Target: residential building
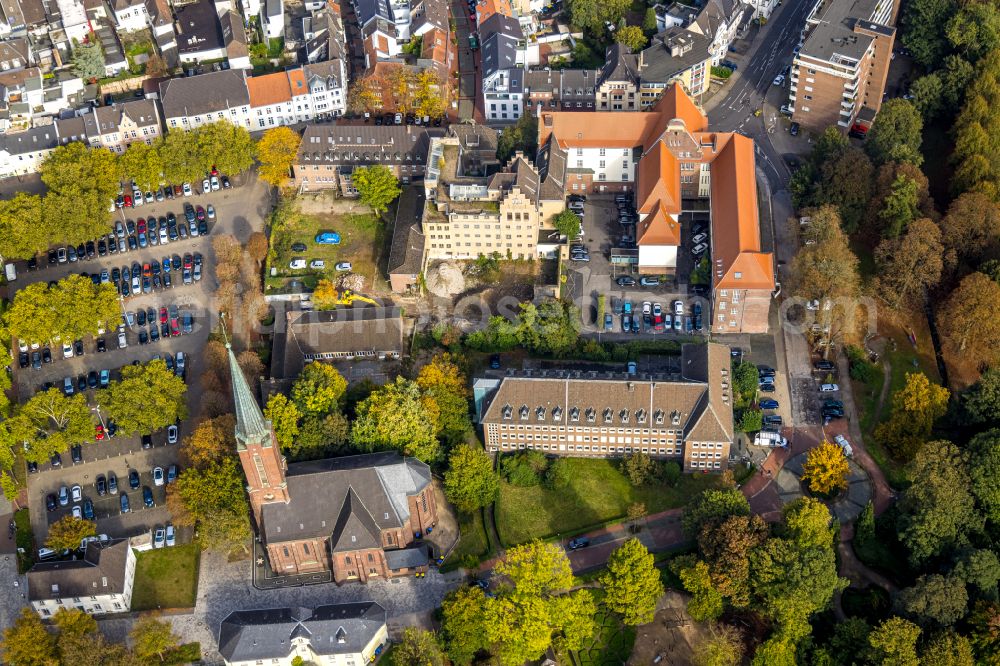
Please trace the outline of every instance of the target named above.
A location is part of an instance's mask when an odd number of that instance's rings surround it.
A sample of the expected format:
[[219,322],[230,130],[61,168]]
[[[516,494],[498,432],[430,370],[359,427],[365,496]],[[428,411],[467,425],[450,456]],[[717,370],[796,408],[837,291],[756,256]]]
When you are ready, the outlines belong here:
[[23,37],[2,40],[0,43],[0,71],[15,71],[23,69],[32,64],[32,50],[30,41]]
[[391,288],[396,293],[403,294],[419,290],[420,275],[424,265],[425,236],[422,231],[421,221],[425,206],[422,196],[422,188],[416,185],[412,185],[403,189],[397,205],[387,269]]
[[710,40],[701,34],[673,25],[652,38],[651,45],[639,53],[638,68],[640,72],[639,92],[641,109],[645,110],[655,105],[666,88],[674,83],[679,83],[690,96],[697,99],[709,88],[711,63]]
[[104,56],[106,77],[113,77],[125,71],[129,67],[122,45],[116,32],[109,24],[102,22],[92,23],[93,31],[91,39],[96,38],[100,43]]
[[232,612],[222,621],[219,632],[219,651],[228,666],[256,666],[264,663],[279,666],[291,666],[296,658],[305,663],[344,664],[367,664],[375,659],[380,648],[387,644],[386,610],[374,602],[357,602],[322,606],[313,609],[301,608],[278,608],[249,610]]
[[512,371],[493,383],[495,387],[485,400],[481,419],[487,450],[499,453],[534,450],[550,455],[601,458],[612,458],[640,452],[658,459],[677,460],[685,472],[724,472],[728,467],[734,431],[729,347],[713,343],[682,345],[679,375],[635,375],[589,371]]
[[694,21],[685,27],[710,39],[709,53],[713,65],[719,65],[725,57],[729,48],[741,32],[741,28],[745,29],[754,12],[754,8],[740,0],[707,0]]
[[305,42],[305,60],[309,63],[328,61],[340,61],[342,73],[341,80],[346,83],[346,71],[347,51],[345,34],[342,19],[338,5],[332,5],[303,18],[303,30]]
[[126,32],[130,32],[145,29],[149,20],[149,16],[146,4],[146,0],[110,0],[110,5],[115,24],[118,30]]
[[305,130],[293,168],[293,185],[303,191],[337,189],[345,196],[357,196],[350,178],[355,168],[377,164],[386,165],[404,184],[425,173],[430,138],[444,135],[443,130],[411,125],[308,125]]
[[594,111],[597,86],[599,82],[600,70],[563,69],[524,70],[523,77],[524,113],[537,113],[539,109],[550,110]]
[[899,0],[858,0],[854,2],[818,2],[807,17],[801,49],[793,60],[790,79],[789,103],[793,111],[792,119],[811,131],[820,132],[829,126],[836,126],[845,132],[857,125],[866,132],[880,108],[891,59],[896,32],[894,25],[898,14]]
[[365,55],[365,66],[367,70],[374,68],[381,61],[393,58],[401,53],[401,41],[397,37],[396,27],[392,22],[380,18],[371,21],[362,28],[362,42]]
[[89,543],[81,558],[72,561],[44,562],[36,564],[27,574],[28,588],[28,599],[34,611],[42,618],[51,618],[61,608],[80,610],[93,615],[100,615],[129,612],[131,608],[136,558],[127,538],[102,543],[98,541]]
[[161,107],[167,131],[174,129],[190,129],[219,120],[225,120],[252,130],[250,119],[250,100],[245,71],[237,68],[188,77],[168,79],[160,84]]
[[329,572],[336,583],[384,578],[427,569],[428,555],[423,545],[413,543],[436,526],[437,508],[428,465],[415,459],[401,457],[395,452],[341,457],[289,464],[282,455],[270,423],[266,421],[231,349],[227,350],[234,394],[237,451],[246,479],[246,485],[259,541],[266,551],[269,567],[278,575]]
[[284,33],[284,4],[283,0],[264,0],[261,5],[261,15],[260,13],[261,25],[267,39],[277,39],[283,37]]
[[351,0],[360,27],[365,35],[373,34],[369,30],[379,24],[379,32],[396,41],[395,48],[407,43],[410,37],[411,8],[406,0]]
[[14,132],[8,132],[0,135],[0,177],[24,175],[37,172],[43,161],[59,144],[56,126],[51,124]]
[[400,308],[394,307],[354,307],[346,306],[327,311],[297,310],[286,311],[283,330],[276,330],[273,338],[271,372],[271,377],[277,379],[296,379],[305,365],[313,361],[366,360],[388,360],[401,358],[403,351],[403,327]]
[[524,87],[525,41],[520,25],[517,20],[500,13],[494,13],[480,24],[482,78],[484,105],[487,120],[495,121],[515,121],[521,117]]
[[101,146],[119,154],[125,151],[132,143],[141,142],[151,145],[162,134],[158,103],[154,100],[133,100],[124,103],[94,108],[83,115],[85,133],[90,146]]
[[709,131],[707,118],[677,83],[668,87],[652,111],[636,113],[614,112],[591,114],[543,110],[539,120],[539,171],[543,183],[552,178],[566,192],[611,192],[634,191],[639,219],[636,232],[638,249],[621,260],[643,274],[675,275],[681,238],[680,217],[688,200],[708,199],[711,225],[709,260],[712,270],[713,303],[712,332],[765,333],[768,327],[768,308],[775,285],[772,253],[761,250],[753,141],[740,134]]
[[510,0],[478,0],[475,6],[476,21],[476,25],[480,26],[489,18],[494,15],[499,14],[511,18],[515,17],[512,5]]
[[[52,9],[56,9],[58,13],[57,21],[60,25],[66,41],[70,43],[74,40],[83,42],[91,30],[82,0],[55,0],[55,8],[45,3],[47,13]],[[50,25],[56,22],[50,20]]]
[[154,37],[158,39],[165,36],[174,36],[173,18],[171,9],[168,0],[146,0],[146,11],[150,28]]
[[220,21],[214,3],[210,0],[199,0],[195,2],[175,7],[177,32],[177,53],[181,63],[197,63],[209,60],[219,60],[226,57],[226,45],[223,39]]
[[242,17],[235,11],[230,10],[223,13],[220,17],[223,41],[225,45],[226,55],[230,69],[251,69],[252,65],[250,60],[247,36]]
[[596,111],[638,111],[640,107],[639,85],[640,67],[640,58],[623,45],[616,43],[607,49],[605,66],[600,72],[596,90]]

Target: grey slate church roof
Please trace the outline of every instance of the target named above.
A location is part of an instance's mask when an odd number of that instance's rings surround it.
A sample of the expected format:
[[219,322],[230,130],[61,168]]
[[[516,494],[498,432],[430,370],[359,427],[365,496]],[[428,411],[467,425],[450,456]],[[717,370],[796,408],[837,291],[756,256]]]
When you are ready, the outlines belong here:
[[313,652],[319,656],[360,653],[380,631],[386,622],[386,610],[376,602],[357,602],[322,606],[315,609],[299,608],[258,609],[233,612],[222,621],[219,632],[219,651],[228,662],[250,661],[287,658],[291,652],[291,639],[304,638]]

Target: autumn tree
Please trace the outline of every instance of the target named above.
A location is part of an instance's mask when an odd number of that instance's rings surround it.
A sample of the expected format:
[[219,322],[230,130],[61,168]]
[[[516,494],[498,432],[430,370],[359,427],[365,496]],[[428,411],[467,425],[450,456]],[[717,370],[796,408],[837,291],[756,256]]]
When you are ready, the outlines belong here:
[[43,199],[43,215],[59,224],[63,234],[63,242],[72,243],[86,242],[108,232],[110,217],[109,206],[118,194],[119,174],[116,155],[104,147],[90,147],[82,142],[74,141],[59,146],[49,153],[42,164],[39,171],[42,180],[48,188],[48,193]]
[[170,651],[177,648],[180,639],[173,633],[172,626],[169,622],[151,616],[147,616],[139,619],[134,625],[129,634],[130,639],[133,643],[135,652],[139,657],[148,661],[152,661],[154,656],[158,658],[161,663],[165,661],[165,655]]
[[625,625],[634,626],[651,622],[655,613],[657,604],[664,591],[659,572],[655,565],[653,557],[638,539],[630,538],[612,552],[608,560],[607,569],[599,579],[606,592],[605,603],[611,611],[619,615]]
[[177,132],[169,132],[154,144],[163,164],[163,176],[166,181],[175,183],[196,181],[202,178],[205,172],[200,154],[196,132],[185,131]]
[[413,109],[416,115],[431,118],[439,118],[444,115],[448,101],[445,94],[446,90],[436,70],[429,68],[425,68],[414,77],[413,86]]
[[47,547],[57,551],[80,548],[81,541],[87,537],[96,535],[96,524],[92,521],[67,515],[50,525],[48,534],[45,543]]
[[487,598],[483,590],[477,586],[458,588],[450,592],[441,603],[441,630],[449,659],[457,666],[467,666],[475,660],[476,654],[489,648],[483,627]]
[[382,92],[383,82],[371,75],[354,79],[349,87],[348,94],[348,106],[353,113],[374,112],[380,112],[383,107],[383,101]]
[[619,466],[621,470],[634,486],[640,486],[649,483],[655,476],[657,465],[647,454],[638,451],[623,456]]
[[356,416],[352,430],[352,440],[357,446],[369,451],[392,449],[427,462],[435,459],[441,454],[437,438],[440,428],[434,400],[423,395],[418,385],[399,376],[395,382],[386,384],[372,393],[356,407]]
[[283,452],[291,453],[295,446],[297,436],[299,432],[299,422],[301,418],[301,413],[295,403],[291,401],[284,395],[280,393],[274,393],[270,395],[263,413],[265,417],[272,425],[275,436]]
[[393,663],[402,666],[445,666],[446,662],[441,646],[435,633],[414,627],[406,627],[393,649],[392,654]]
[[334,366],[314,361],[305,366],[293,384],[291,395],[292,400],[298,408],[300,412],[306,415],[325,415],[338,410],[347,387],[347,381]]
[[708,633],[694,647],[692,661],[695,666],[737,666],[741,663],[744,652],[744,644],[739,630],[733,626],[719,623],[711,623],[708,627]]
[[839,491],[846,490],[849,471],[848,461],[841,447],[828,441],[824,440],[817,446],[809,450],[806,461],[803,465],[802,480],[807,483],[811,492],[822,495],[831,495]]
[[953,631],[940,631],[929,640],[921,651],[919,662],[922,666],[973,666],[975,662],[971,643],[968,638]]
[[903,99],[891,99],[883,103],[865,142],[866,150],[876,164],[883,164],[889,162],[907,162],[920,167],[923,160],[920,148],[922,138],[923,122],[920,114],[910,101]]
[[709,567],[712,586],[736,608],[747,608],[750,603],[749,558],[752,551],[763,543],[768,538],[768,526],[760,516],[740,515],[730,515],[702,523],[697,539],[699,552]]
[[874,664],[882,664],[886,666],[917,666],[919,662],[916,649],[917,640],[921,632],[920,628],[914,624],[899,617],[894,616],[884,621],[869,634],[869,644],[873,652],[872,659]]
[[26,342],[48,343],[59,337],[73,340],[97,334],[98,328],[121,319],[121,310],[116,291],[111,284],[95,285],[88,277],[72,274],[52,285],[45,282],[34,282],[17,291],[6,313],[6,321],[12,336]]
[[1000,285],[981,273],[976,272],[965,277],[947,298],[941,307],[937,319],[939,332],[948,350],[957,356],[991,362],[1000,359],[1000,317],[995,316],[995,308],[1000,296]]
[[906,373],[906,384],[892,395],[892,409],[890,419],[876,427],[875,435],[899,460],[906,461],[911,459],[930,435],[934,422],[946,414],[950,393],[947,389],[932,382],[923,372]]
[[738,490],[734,488],[728,489],[706,489],[692,499],[686,507],[682,516],[682,528],[687,538],[696,539],[705,525],[713,525],[731,516],[750,516],[750,506],[745,496]]
[[202,126],[191,132],[196,135],[202,174],[209,172],[214,165],[223,174],[239,174],[249,169],[254,164],[255,145],[247,129],[226,120],[219,120]]
[[198,536],[204,548],[231,549],[238,546],[245,548],[245,542],[250,536],[247,499],[245,494],[243,474],[234,455],[217,462],[210,463],[200,468],[189,468],[182,471],[176,482],[168,486],[167,500],[174,522],[179,525],[198,525]]
[[633,52],[638,52],[646,46],[647,40],[642,28],[638,26],[630,25],[617,29],[614,36],[616,42],[626,47]]
[[187,418],[186,392],[187,387],[183,379],[167,368],[164,361],[155,359],[143,365],[128,365],[121,368],[121,378],[98,393],[98,400],[106,409],[108,417],[114,421],[125,434],[136,433],[147,435]]
[[287,182],[301,142],[301,136],[289,127],[277,127],[266,131],[256,143],[256,157],[259,162],[258,173],[260,178],[272,186],[279,188],[283,187]]
[[183,437],[180,450],[186,467],[204,468],[235,455],[236,450],[235,429],[235,418],[230,414],[200,421],[189,436]]
[[893,308],[912,303],[940,281],[943,268],[943,249],[940,228],[929,219],[921,218],[910,223],[901,239],[884,239],[875,250],[875,260],[878,267],[877,293]]
[[51,666],[57,662],[57,655],[55,639],[53,635],[48,632],[37,614],[30,607],[24,607],[20,614],[11,626],[4,629],[1,646],[5,663],[20,666]]
[[417,384],[426,397],[431,398],[436,405],[441,436],[446,443],[452,444],[463,440],[472,427],[469,411],[469,392],[467,386],[468,380],[449,353],[437,354],[427,365],[422,367],[416,379]]
[[980,192],[996,202],[1000,196],[1000,158],[993,138],[1000,134],[1000,88],[995,73],[1000,67],[1000,49],[994,49],[976,65],[975,72],[966,90],[965,102],[953,125],[954,143],[952,158],[955,168],[951,183],[955,194],[972,191]]
[[977,533],[982,527],[983,519],[976,509],[971,487],[969,467],[966,453],[948,441],[935,441],[924,444],[906,472],[913,483],[903,492],[899,505],[899,516],[896,527],[900,540],[907,549],[911,564],[917,566],[948,553],[968,543],[969,535]]
[[676,572],[685,590],[692,596],[687,605],[687,613],[696,621],[716,620],[723,612],[723,597],[713,586],[708,565],[704,561],[687,558],[677,562]]
[[162,178],[163,165],[159,152],[152,146],[142,141],[138,141],[129,145],[125,152],[119,156],[118,162],[122,180],[133,180],[142,191],[152,191],[158,188]]
[[952,201],[940,224],[942,231],[941,239],[945,250],[944,261],[949,270],[962,274],[974,269],[987,258],[995,255],[1000,246],[1000,206],[983,193],[974,191],[964,193]]
[[339,303],[339,291],[335,284],[327,279],[320,279],[312,295],[312,300],[316,310],[331,310],[336,308]]
[[7,260],[28,259],[45,250],[61,238],[62,232],[42,216],[42,201],[40,195],[19,192],[11,198],[0,201],[0,255]]
[[454,448],[448,458],[448,469],[445,474],[444,489],[447,499],[461,512],[470,513],[494,503],[499,495],[499,478],[493,468],[493,462],[488,454],[480,447],[462,443]]
[[25,460],[33,462],[41,462],[50,458],[52,454],[65,452],[73,445],[92,437],[94,426],[86,396],[82,392],[67,397],[58,388],[52,388],[47,391],[36,393],[23,405],[15,416],[3,422],[12,440],[23,444]]
[[386,166],[378,164],[367,167],[361,167],[354,170],[351,177],[353,186],[358,192],[361,201],[368,206],[377,214],[384,212],[390,203],[397,198],[402,191],[397,178]]
[[851,145],[843,134],[835,127],[831,127],[818,137],[808,160],[794,173],[789,186],[793,196],[793,201],[798,208],[819,207],[830,205],[836,207],[845,232],[852,233],[858,229],[869,208],[874,170],[871,161],[863,151]]

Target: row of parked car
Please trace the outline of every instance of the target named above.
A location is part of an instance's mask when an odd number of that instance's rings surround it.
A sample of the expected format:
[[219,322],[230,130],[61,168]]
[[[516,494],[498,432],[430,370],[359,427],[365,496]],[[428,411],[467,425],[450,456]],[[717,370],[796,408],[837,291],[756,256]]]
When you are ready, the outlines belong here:
[[[663,333],[671,330],[678,333],[697,331],[702,330],[702,304],[697,302],[693,304],[689,312],[683,301],[678,299],[671,304],[672,311],[665,308],[658,302],[644,301],[641,306],[641,312],[635,309],[630,301],[624,301],[622,307],[621,322],[622,332],[639,333],[642,329],[649,333]],[[609,332],[613,330],[613,317],[609,312],[605,317],[604,328]]]
[[[192,196],[194,192],[192,185],[187,182],[177,185],[165,185],[154,191],[142,192],[134,182],[131,185],[131,194],[126,193],[125,188],[121,189],[117,198],[114,202],[114,208],[132,208],[156,202],[162,202],[169,199]],[[220,174],[217,169],[213,166],[211,171],[202,182],[202,194],[223,189],[230,189],[232,185],[228,176]]]
[[178,254],[163,257],[162,261],[154,259],[143,263],[135,262],[130,266],[126,265],[120,268],[115,267],[110,270],[103,270],[100,275],[100,281],[113,283],[120,295],[126,298],[150,293],[162,289],[172,288],[175,284],[190,285],[202,279],[203,259],[201,253],[186,253],[182,256]]
[[[77,483],[68,488],[66,485],[61,486],[57,493],[49,493],[46,498],[46,508],[50,513],[60,507],[68,507],[72,502],[71,514],[76,517],[91,520],[95,520],[94,503],[89,497],[84,497],[82,487]],[[119,500],[121,513],[130,513],[130,502],[126,492],[119,493],[117,476],[112,472],[107,475],[98,475],[95,481],[95,489],[99,498],[108,495],[119,495]],[[179,472],[177,465],[170,465],[166,471],[160,466],[154,467],[151,472],[154,486],[161,486],[175,481]],[[130,490],[139,490],[141,484],[139,472],[133,468],[128,471],[128,484]],[[149,509],[155,506],[152,489],[148,486],[142,486],[143,505]]]

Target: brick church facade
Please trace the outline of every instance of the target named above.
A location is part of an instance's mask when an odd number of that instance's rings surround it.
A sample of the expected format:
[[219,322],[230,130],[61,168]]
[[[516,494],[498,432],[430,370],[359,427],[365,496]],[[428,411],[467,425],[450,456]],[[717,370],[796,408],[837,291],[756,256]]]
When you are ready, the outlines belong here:
[[331,571],[337,583],[383,578],[424,570],[429,562],[426,548],[417,540],[434,529],[437,518],[437,508],[427,464],[390,452],[342,457],[288,464],[280,451],[270,423],[266,421],[230,349],[229,358],[235,400],[237,452],[246,477],[249,500],[261,542],[266,549],[271,568],[278,576]]

